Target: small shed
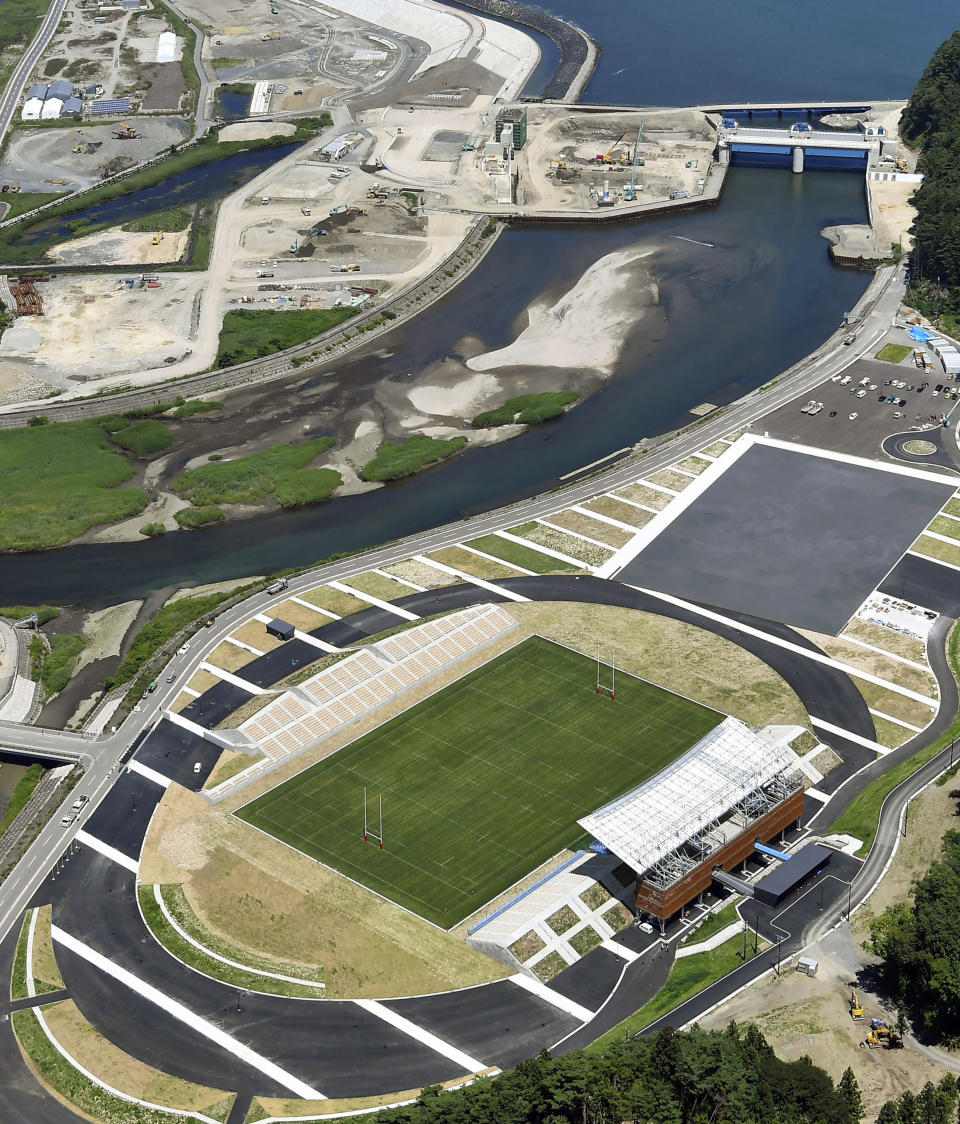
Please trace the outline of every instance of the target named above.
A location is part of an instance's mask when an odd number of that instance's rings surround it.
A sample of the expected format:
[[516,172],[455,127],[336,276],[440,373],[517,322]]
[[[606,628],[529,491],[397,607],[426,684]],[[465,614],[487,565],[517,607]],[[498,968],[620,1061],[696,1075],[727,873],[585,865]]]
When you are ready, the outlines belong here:
[[73,84],[69,81],[64,79],[58,79],[50,84],[47,93],[47,98],[57,98],[63,101],[73,96],[74,90]]
[[294,638],[295,629],[294,625],[280,619],[273,619],[266,623],[266,630],[269,635],[281,641],[287,641]]
[[60,116],[63,117],[80,117],[82,113],[83,105],[81,100],[75,97],[70,97],[65,100]]
[[101,97],[104,91],[104,87],[99,83],[93,83],[84,87],[84,95],[87,97],[96,98]]
[[799,957],[796,970],[811,977],[816,976],[818,969],[818,960],[808,957]]

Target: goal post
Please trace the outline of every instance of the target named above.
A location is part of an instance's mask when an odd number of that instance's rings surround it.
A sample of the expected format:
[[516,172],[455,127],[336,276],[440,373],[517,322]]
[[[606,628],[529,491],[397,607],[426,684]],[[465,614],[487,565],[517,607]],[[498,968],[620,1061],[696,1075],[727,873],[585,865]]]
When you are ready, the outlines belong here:
[[615,698],[615,678],[616,672],[615,659],[612,653],[607,661],[602,661],[600,644],[598,641],[597,648],[596,677],[596,694],[607,693],[612,702]]
[[376,830],[375,830],[373,817],[368,814],[368,800],[366,787],[363,787],[363,840],[367,843],[371,838],[378,843],[380,851],[384,850],[383,833],[382,794],[378,795]]

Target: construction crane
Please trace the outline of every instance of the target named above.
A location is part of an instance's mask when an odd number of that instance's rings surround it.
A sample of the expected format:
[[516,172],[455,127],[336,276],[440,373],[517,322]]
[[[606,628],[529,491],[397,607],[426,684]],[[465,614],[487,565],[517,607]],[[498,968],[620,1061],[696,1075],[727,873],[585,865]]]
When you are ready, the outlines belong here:
[[849,1008],[851,1017],[854,1021],[863,1021],[864,1017],[863,1009],[855,989],[851,987]]
[[610,147],[605,153],[598,153],[595,158],[597,163],[607,165],[612,163],[611,154],[624,139],[628,135],[625,131]]
[[645,118],[642,118],[639,126],[634,156],[633,169],[630,182],[624,191],[624,200],[633,202],[636,198],[636,182],[639,167],[645,164],[640,154],[644,134]]

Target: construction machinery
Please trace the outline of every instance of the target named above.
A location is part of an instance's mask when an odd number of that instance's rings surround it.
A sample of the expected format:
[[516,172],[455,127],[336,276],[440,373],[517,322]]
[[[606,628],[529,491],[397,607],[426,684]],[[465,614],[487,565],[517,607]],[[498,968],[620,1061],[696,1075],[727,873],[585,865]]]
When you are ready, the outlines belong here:
[[900,1036],[895,1028],[891,1026],[882,1018],[871,1018],[871,1028],[864,1040],[863,1045],[872,1050],[884,1046],[888,1048],[899,1048],[902,1044]]
[[348,210],[347,204],[343,203],[336,206],[329,210],[329,217],[333,217],[337,214],[345,212]]
[[290,255],[296,255],[298,251],[299,246],[298,239],[295,238],[293,242],[290,244],[289,251]]
[[556,166],[560,170],[566,170],[567,166],[566,162],[554,159],[550,159],[548,162],[548,167],[552,166]]
[[905,173],[909,172],[909,168],[905,161],[901,158],[895,158],[895,165],[898,171]]
[[624,191],[624,201],[631,202],[636,199],[636,182],[639,167],[643,165],[644,161],[640,154],[644,131],[645,121],[642,117],[639,128],[634,153],[633,170],[630,182]]
[[855,1021],[864,1021],[864,1012],[855,989],[851,987],[850,995],[849,1008],[851,1018]]
[[164,237],[163,231],[157,231],[153,236],[151,244],[155,246],[160,244]]
[[72,153],[76,154],[84,152],[85,149],[85,145],[82,144],[72,147]]
[[613,143],[605,153],[598,153],[595,158],[598,164],[608,165],[612,163],[611,154],[626,137],[628,133],[624,132],[617,141]]
[[116,139],[124,140],[137,139],[140,135],[134,127],[129,125],[122,125],[118,130],[114,131],[112,135]]

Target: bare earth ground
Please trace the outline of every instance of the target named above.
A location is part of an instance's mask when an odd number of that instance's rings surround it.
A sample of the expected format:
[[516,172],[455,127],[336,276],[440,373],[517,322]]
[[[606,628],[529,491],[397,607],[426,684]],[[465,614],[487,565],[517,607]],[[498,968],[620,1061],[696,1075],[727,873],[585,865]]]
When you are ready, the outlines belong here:
[[89,614],[83,626],[85,646],[79,658],[74,674],[88,664],[100,659],[119,654],[124,637],[133,623],[143,602],[135,600],[117,605]]

